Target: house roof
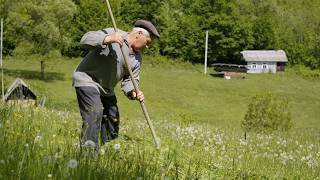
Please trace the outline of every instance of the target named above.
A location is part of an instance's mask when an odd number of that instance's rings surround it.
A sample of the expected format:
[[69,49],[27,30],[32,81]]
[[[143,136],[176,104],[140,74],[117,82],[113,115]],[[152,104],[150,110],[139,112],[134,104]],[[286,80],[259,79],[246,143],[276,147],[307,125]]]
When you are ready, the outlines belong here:
[[21,79],[17,78],[8,89],[4,97],[5,102],[7,100],[8,100],[11,95],[14,91],[16,89],[20,87],[23,87],[27,90],[23,92],[26,93],[31,97],[31,98],[36,99],[36,95],[32,92],[26,83]]
[[288,60],[286,54],[283,50],[246,50],[240,52],[246,62],[287,62]]

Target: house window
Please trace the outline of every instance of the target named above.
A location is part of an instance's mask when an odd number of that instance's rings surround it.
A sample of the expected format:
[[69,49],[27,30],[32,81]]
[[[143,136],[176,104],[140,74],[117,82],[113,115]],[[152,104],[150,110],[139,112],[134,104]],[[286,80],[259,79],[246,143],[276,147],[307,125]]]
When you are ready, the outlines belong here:
[[253,63],[251,67],[253,68],[251,69],[256,69],[257,67],[256,63]]
[[263,69],[267,69],[267,64],[263,63],[263,67],[262,65]]

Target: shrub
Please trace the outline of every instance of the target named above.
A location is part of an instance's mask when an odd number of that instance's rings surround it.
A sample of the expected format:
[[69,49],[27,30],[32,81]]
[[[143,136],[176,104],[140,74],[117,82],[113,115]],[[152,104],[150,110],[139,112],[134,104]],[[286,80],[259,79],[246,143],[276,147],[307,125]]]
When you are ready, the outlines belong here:
[[320,70],[318,69],[316,69],[312,70],[311,68],[301,65],[296,65],[294,68],[294,72],[298,75],[304,78],[309,79],[313,79],[311,80],[318,79],[320,78]]
[[276,130],[280,130],[285,131],[289,130],[292,126],[291,117],[288,106],[288,100],[285,98],[271,94],[272,93],[266,93],[264,94],[257,95],[252,98],[248,106],[248,109],[245,115],[244,119],[241,124],[244,129],[250,131],[250,130],[264,132]]

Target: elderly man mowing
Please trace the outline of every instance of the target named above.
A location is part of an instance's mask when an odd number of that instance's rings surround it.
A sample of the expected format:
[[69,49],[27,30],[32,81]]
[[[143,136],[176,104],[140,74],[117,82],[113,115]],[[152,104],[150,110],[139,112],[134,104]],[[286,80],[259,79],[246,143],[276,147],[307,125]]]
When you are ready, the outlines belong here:
[[121,87],[125,95],[130,99],[135,99],[141,101],[145,100],[142,92],[135,92],[133,85],[130,79],[128,70],[126,70],[124,59],[121,52],[120,46],[122,46],[133,74],[136,81],[139,82],[139,75],[141,67],[141,50],[148,47],[154,38],[160,38],[159,34],[155,27],[151,22],[144,20],[139,20],[135,22],[134,27],[131,32],[126,32],[119,30],[115,33],[113,28],[108,28],[97,31],[86,33],[82,38],[80,44],[90,50],[90,51],[84,58],[77,67],[73,76],[73,85],[75,88],[81,115],[83,122],[81,136],[81,146],[93,146],[98,149],[99,143],[99,130],[101,137],[101,143],[103,144],[117,137],[119,132],[119,126],[120,120],[116,97],[114,91],[116,84],[121,80]]

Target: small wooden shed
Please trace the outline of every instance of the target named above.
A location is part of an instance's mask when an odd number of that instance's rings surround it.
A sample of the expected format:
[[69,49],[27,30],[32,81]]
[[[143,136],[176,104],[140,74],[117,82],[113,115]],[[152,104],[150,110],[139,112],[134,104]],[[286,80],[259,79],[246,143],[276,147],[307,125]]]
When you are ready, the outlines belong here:
[[283,50],[247,50],[241,52],[242,57],[247,63],[247,73],[267,73],[272,72],[270,73],[275,73],[279,71],[284,71],[285,67],[286,64],[288,60],[286,54]]
[[4,97],[5,102],[11,103],[24,104],[35,105],[36,103],[37,97],[28,86],[22,79],[17,78],[8,89]]

